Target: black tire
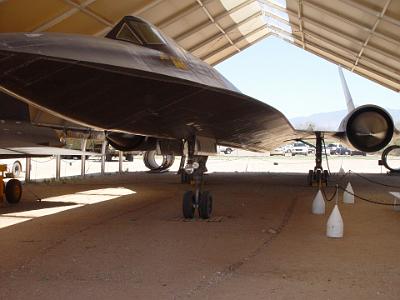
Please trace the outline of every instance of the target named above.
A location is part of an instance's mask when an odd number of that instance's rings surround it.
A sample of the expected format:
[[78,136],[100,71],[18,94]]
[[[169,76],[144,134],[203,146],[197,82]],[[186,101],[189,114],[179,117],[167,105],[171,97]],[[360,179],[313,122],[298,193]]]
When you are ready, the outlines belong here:
[[181,179],[181,183],[183,184],[187,184],[191,182],[191,175],[187,174],[183,169],[180,173]]
[[307,184],[310,186],[312,186],[314,173],[313,170],[309,170],[309,172],[307,178]]
[[203,219],[207,219],[210,218],[212,212],[213,200],[211,195],[210,192],[206,191],[205,191],[200,194],[199,209],[199,217]]
[[12,173],[13,177],[19,177],[22,171],[22,166],[20,162],[19,161],[15,161],[12,166]]
[[134,159],[133,154],[126,154],[125,156],[127,161],[132,162],[133,162]]
[[16,179],[10,179],[7,183],[5,189],[5,191],[6,201],[11,204],[15,204],[19,202],[21,198],[22,194],[22,185],[20,181]]
[[320,179],[322,183],[322,174],[321,170],[317,170],[314,174],[315,178],[315,180],[319,185]]
[[193,191],[186,191],[183,196],[183,201],[182,205],[183,213],[184,218],[188,219],[192,219],[194,217],[195,207],[195,197]]
[[326,187],[328,184],[329,173],[328,170],[324,170],[323,173],[323,182],[325,185]]
[[112,160],[112,155],[110,154],[106,154],[105,159],[107,162],[113,161]]

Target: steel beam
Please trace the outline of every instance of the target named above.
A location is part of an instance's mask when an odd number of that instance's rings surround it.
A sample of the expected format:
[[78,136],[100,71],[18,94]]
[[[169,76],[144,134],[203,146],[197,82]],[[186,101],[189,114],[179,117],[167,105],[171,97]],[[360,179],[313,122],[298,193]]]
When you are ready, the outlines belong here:
[[[390,85],[383,82],[377,80],[360,71],[362,71],[375,74],[391,82],[396,82],[396,79],[392,77],[372,69],[365,65],[359,64],[354,71],[356,73],[373,81],[377,82],[377,83],[393,90],[400,93],[400,89],[395,87],[394,85]],[[308,45],[330,55],[337,58],[338,60],[345,61],[349,66],[353,66],[353,61],[322,46],[308,41]],[[282,39],[288,42],[301,48],[301,39],[294,36],[290,33],[280,29],[283,32],[279,33],[273,32],[271,33]],[[306,50],[322,58],[335,64],[338,64],[338,61],[336,61],[309,48]],[[351,67],[343,66],[347,69],[351,71]]]
[[56,175],[55,179],[58,181],[60,180],[61,176],[61,157],[60,155],[56,155]]
[[352,68],[352,72],[357,65],[368,43],[371,38],[374,34],[376,30],[376,29],[380,22],[382,18],[385,14],[387,9],[390,4],[391,0],[387,0],[381,12],[377,18],[377,19],[368,36],[363,44],[361,49],[357,56],[357,57]]
[[[328,44],[333,47],[341,50],[348,53],[353,56],[355,61],[356,60],[359,52],[353,50],[339,44],[317,33],[313,32],[309,30],[303,30],[304,34],[314,39],[317,39]],[[367,61],[377,67],[385,69],[395,74],[399,74],[399,69],[394,68],[390,65],[383,63],[385,62],[378,61],[370,57],[364,55],[363,60]],[[287,32],[293,35],[299,34],[299,27],[297,24],[291,23],[284,19],[276,15],[276,20],[286,25],[290,25],[294,29],[293,33]],[[276,29],[279,27],[272,26],[268,27]]]
[[[339,1],[359,10],[372,16],[378,17],[379,16],[381,12],[380,10],[376,10],[359,2],[357,2],[353,0],[339,0]],[[393,18],[389,16],[386,15],[382,17],[383,20],[393,25],[398,26],[400,27],[400,20]]]
[[[201,48],[208,44],[209,44],[215,41],[223,36],[223,35],[220,31],[220,33],[214,35],[193,46],[186,51],[193,53],[192,52],[196,51]],[[233,31],[237,29],[241,26],[255,19],[260,16],[262,16],[262,12],[257,12],[249,17],[225,29],[225,32],[228,33]]]
[[[243,47],[241,47],[241,51],[245,50],[246,49],[252,45],[253,45],[258,42],[268,37],[273,33],[269,32],[264,35],[260,37],[248,44]],[[211,65],[214,66],[223,61],[231,57],[237,53],[236,51],[232,53],[212,63]]]
[[29,157],[26,158],[25,173],[25,182],[27,183],[31,181],[31,158]]
[[240,50],[235,44],[229,36],[225,31],[219,24],[217,21],[215,21],[213,17],[209,11],[201,0],[197,0],[197,2],[200,6],[206,15],[209,19],[215,26],[223,35],[232,46],[239,52],[240,52]]
[[[242,41],[259,32],[263,30],[268,28],[268,26],[267,25],[263,25],[245,35],[233,41],[236,44]],[[204,61],[224,50],[233,46],[230,44],[226,44],[224,45],[202,57],[200,59]]]
[[[200,31],[205,28],[211,25],[210,21],[206,21],[196,26],[191,28],[175,37],[171,37],[176,41],[179,43],[181,41]],[[219,21],[225,17],[255,2],[253,1],[255,0],[248,0],[236,6],[232,8],[232,9],[225,12],[221,13],[214,17],[214,21],[218,22]]]
[[[338,20],[360,29],[369,33],[371,32],[371,29],[370,29],[364,25],[347,18],[348,17],[341,16],[329,10],[328,10],[317,4],[308,0],[303,0],[306,5],[313,8],[334,18]],[[397,45],[400,45],[400,41],[391,37],[388,36],[381,33],[375,32],[375,36],[379,37],[386,40],[387,41]]]
[[[164,28],[189,15],[201,9],[201,5],[199,8],[199,4],[196,0],[195,2],[184,8],[173,15],[155,24],[155,26],[156,26],[160,28]],[[204,0],[202,3],[207,4],[212,2],[216,0]]]
[[110,21],[103,17],[97,14],[83,6],[74,2],[71,0],[64,0],[64,2],[65,2],[76,8],[77,8],[83,13],[95,19],[99,22],[105,24],[103,25],[111,26],[113,25]]
[[[81,156],[81,176],[85,176],[86,159],[86,155],[84,154],[82,155]],[[81,151],[86,152],[87,139],[85,138],[83,139],[81,139]]]
[[106,151],[108,143],[107,140],[104,140],[102,144],[101,153],[101,174],[104,174],[105,172],[105,167],[106,155]]
[[37,27],[32,30],[32,32],[41,32],[46,30],[50,28],[68,18],[76,13],[80,11],[80,8],[84,8],[98,0],[87,0],[79,5],[79,7],[75,6],[74,7],[59,15],[49,20]]
[[[358,52],[355,51],[343,46],[338,44],[333,41],[322,36],[316,33],[315,33],[308,30],[303,32],[308,36],[321,41],[335,48],[347,53],[348,54],[353,57],[355,61],[358,56]],[[371,58],[363,56],[363,60],[368,61],[369,63],[374,65],[375,67],[382,68],[389,71],[390,72],[395,74],[399,74],[399,71],[391,66],[379,61],[377,61]],[[283,31],[287,34],[288,34],[293,36],[301,34],[299,32],[295,31],[292,33],[285,31],[281,28],[273,26],[270,25],[269,28],[276,31]],[[375,70],[375,72],[380,72],[376,70]]]
[[[307,18],[303,16],[303,20],[315,26],[340,37],[345,40],[355,44],[362,47],[363,41],[340,32],[324,24],[318,22],[312,19]],[[294,30],[299,30],[299,25],[293,22],[294,21],[290,22],[277,15],[273,14],[274,13],[268,11],[264,11],[264,14],[286,25],[297,28]],[[294,19],[297,19],[297,15],[293,10],[286,9],[271,2],[267,0],[263,0],[263,3],[271,7],[280,11],[285,12]],[[397,61],[399,59],[398,57],[373,46],[369,45],[367,47],[368,49]],[[313,34],[310,30],[305,31]],[[372,58],[367,58],[372,60]],[[394,70],[391,66],[390,68]],[[398,72],[397,70],[393,72]]]
[[[364,41],[356,38],[344,33],[340,32],[335,29],[310,18],[303,15],[302,19],[306,22],[311,24],[315,26],[340,37],[348,41],[356,44],[362,47]],[[288,14],[293,20],[297,18],[297,14],[292,10],[282,7],[268,0],[259,0],[268,6],[273,8],[277,10]],[[368,49],[397,61],[400,58],[384,50],[370,45],[366,45]],[[293,21],[289,22],[281,17],[269,11],[264,11],[264,14],[281,22],[289,26],[296,25]]]
[[297,14],[299,25],[299,29],[301,33],[302,45],[304,46],[302,46],[304,50],[306,49],[305,40],[305,38],[303,28],[303,18],[302,20],[303,14],[303,2],[302,0],[298,0],[298,16]]
[[122,173],[123,171],[123,152],[121,151],[119,151],[119,173]]

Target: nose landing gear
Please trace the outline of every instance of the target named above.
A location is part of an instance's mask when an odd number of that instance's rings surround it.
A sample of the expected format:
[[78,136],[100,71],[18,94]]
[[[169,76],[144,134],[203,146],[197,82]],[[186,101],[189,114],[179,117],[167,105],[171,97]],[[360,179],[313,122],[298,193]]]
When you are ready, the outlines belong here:
[[323,185],[327,186],[329,176],[329,172],[327,170],[323,170],[322,163],[322,150],[323,136],[321,132],[315,132],[316,137],[316,141],[315,162],[315,166],[313,170],[309,170],[309,171],[307,179],[307,184],[311,186],[315,186],[313,185],[319,186]]
[[[184,218],[189,219],[194,218],[196,208],[201,219],[207,219],[211,216],[213,205],[213,199],[211,193],[203,190],[204,182],[204,174],[207,170],[206,165],[209,156],[194,155],[194,142],[188,140],[188,157],[186,166],[184,168],[180,168],[179,172],[181,176],[181,182],[186,183],[194,181],[195,191],[186,191],[183,196],[182,209]],[[183,167],[184,161],[184,157],[181,163],[181,167]]]

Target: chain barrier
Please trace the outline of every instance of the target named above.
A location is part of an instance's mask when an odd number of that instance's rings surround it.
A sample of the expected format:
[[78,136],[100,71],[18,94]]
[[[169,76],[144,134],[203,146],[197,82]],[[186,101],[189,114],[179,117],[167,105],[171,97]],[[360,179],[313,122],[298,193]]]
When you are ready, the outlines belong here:
[[383,187],[395,188],[400,189],[400,186],[391,185],[382,183],[368,178],[357,173],[350,171],[348,171],[363,179],[371,183],[378,185],[385,186]]
[[345,178],[351,174],[354,174],[367,181],[375,184],[393,188],[400,188],[400,186],[394,186],[381,183],[370,179],[357,173],[353,172],[350,169],[348,172],[341,176],[341,177],[336,185],[335,191],[331,197],[328,197],[324,188],[322,186],[321,189],[323,194],[325,198],[328,202],[332,201],[336,195],[338,190],[339,189],[363,201],[373,204],[387,206],[400,206],[400,203],[390,203],[379,201],[372,200],[361,196],[357,194],[347,191],[345,187],[344,187],[340,184]]

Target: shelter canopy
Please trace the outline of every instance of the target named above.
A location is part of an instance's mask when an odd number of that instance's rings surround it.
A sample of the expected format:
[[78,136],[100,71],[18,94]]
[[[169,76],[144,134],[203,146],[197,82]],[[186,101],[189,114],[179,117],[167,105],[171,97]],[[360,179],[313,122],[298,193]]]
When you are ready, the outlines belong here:
[[[186,50],[210,64],[215,65],[264,38],[273,35],[277,36],[316,55],[320,56],[394,90],[400,91],[400,1],[394,0],[236,0],[49,0],[34,1],[26,0],[0,0],[0,32],[61,32],[105,36],[125,15],[136,15],[149,21],[159,28]],[[266,59],[270,58],[266,52]]]

